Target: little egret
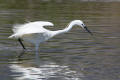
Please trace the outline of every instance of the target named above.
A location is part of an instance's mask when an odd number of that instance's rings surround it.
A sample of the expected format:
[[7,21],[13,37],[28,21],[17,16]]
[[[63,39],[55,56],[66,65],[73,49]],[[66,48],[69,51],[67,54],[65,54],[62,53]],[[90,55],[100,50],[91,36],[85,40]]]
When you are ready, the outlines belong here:
[[35,45],[35,49],[37,53],[39,46],[40,42],[41,43],[48,40],[49,39],[59,34],[65,33],[71,30],[74,25],[76,25],[80,26],[92,35],[92,34],[81,20],[74,20],[70,22],[67,27],[62,30],[52,31],[49,30],[44,28],[44,26],[54,26],[53,23],[45,21],[41,21],[29,22],[24,24],[20,24],[14,25],[12,31],[13,29],[14,34],[13,34],[7,38],[14,38],[18,39],[18,40],[22,46],[24,50],[25,49],[26,49],[22,42],[22,40],[29,42]]

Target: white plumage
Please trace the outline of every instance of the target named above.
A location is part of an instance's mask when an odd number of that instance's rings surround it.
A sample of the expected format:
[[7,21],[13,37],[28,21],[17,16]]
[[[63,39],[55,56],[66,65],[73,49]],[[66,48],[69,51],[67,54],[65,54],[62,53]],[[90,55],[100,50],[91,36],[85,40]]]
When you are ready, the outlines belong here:
[[8,38],[16,37],[20,37],[26,34],[40,33],[42,33],[46,32],[46,29],[42,26],[54,26],[53,23],[49,22],[41,21],[37,21],[35,22],[31,22],[24,24],[17,24],[13,26],[13,30],[14,34]]
[[23,40],[31,43],[35,45],[36,51],[38,51],[39,45],[40,43],[45,41],[51,38],[56,35],[67,32],[72,29],[72,28],[74,25],[78,25],[85,29],[86,30],[91,34],[92,34],[87,28],[81,20],[74,20],[70,22],[68,26],[64,29],[63,30],[51,31],[47,29],[44,28],[44,26],[54,26],[53,23],[45,21],[39,21],[31,22],[23,24],[18,24],[14,25],[12,31],[13,29],[14,35],[13,33],[10,37],[9,35],[9,38],[14,38],[19,39],[19,40],[23,47],[24,49],[24,46],[21,41],[22,38]]

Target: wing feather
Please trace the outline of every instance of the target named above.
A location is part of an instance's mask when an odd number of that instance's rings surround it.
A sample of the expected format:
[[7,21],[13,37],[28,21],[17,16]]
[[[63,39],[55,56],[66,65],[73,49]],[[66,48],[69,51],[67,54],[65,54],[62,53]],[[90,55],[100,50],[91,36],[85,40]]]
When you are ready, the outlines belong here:
[[47,31],[49,31],[43,27],[46,26],[54,26],[54,24],[50,22],[44,21],[34,21],[36,22],[31,22],[23,24],[16,24],[14,25],[12,31],[13,29],[14,34],[9,37],[19,37],[25,34],[38,33],[43,33]]

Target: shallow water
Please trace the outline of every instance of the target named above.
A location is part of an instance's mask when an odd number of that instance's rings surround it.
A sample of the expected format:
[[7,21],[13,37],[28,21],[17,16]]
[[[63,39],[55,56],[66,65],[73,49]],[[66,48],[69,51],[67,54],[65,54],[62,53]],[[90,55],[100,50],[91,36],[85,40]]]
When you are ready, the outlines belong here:
[[[20,0],[22,1],[17,2],[13,0],[11,1],[8,0],[7,2],[3,1],[0,2],[0,25],[1,23],[0,30],[0,79],[3,80],[120,80],[120,42],[120,36],[119,34],[120,30],[119,25],[120,27],[120,9],[119,7],[120,3],[118,2],[108,2],[110,3],[104,2],[68,2],[60,0],[54,1],[45,0],[41,1],[37,0],[36,1],[32,0],[27,1]],[[84,22],[92,32],[93,32],[94,36],[91,36],[85,31],[81,28],[77,26],[73,28],[70,32],[55,37],[46,42],[41,44],[40,46],[39,55],[35,54],[34,50],[34,46],[31,45],[25,42],[24,43],[27,48],[27,51],[22,51],[22,47],[21,46],[17,41],[17,40],[8,39],[7,37],[11,35],[12,33],[11,29],[14,23],[15,24],[21,23],[22,24],[27,22],[28,21],[39,21],[37,20],[49,21],[53,22],[56,26],[47,28],[53,30],[63,29],[70,21],[77,19],[80,19],[84,21]]]

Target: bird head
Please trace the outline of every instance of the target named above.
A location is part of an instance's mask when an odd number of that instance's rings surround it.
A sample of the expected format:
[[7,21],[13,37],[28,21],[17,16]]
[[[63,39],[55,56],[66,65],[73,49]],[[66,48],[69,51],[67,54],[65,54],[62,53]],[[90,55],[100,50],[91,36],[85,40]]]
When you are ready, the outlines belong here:
[[83,22],[84,21],[79,20],[75,20],[71,22],[74,23],[76,25],[80,26],[85,30],[92,35],[93,35],[91,32]]

